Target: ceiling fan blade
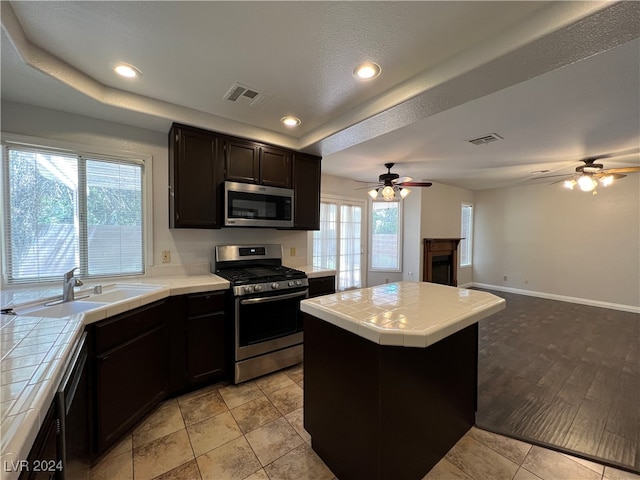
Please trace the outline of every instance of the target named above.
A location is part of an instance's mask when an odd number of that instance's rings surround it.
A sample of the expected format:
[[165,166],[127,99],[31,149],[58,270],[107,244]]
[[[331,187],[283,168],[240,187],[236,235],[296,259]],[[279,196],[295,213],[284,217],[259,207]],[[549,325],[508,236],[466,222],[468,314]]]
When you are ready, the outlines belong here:
[[398,184],[407,183],[405,182],[410,182],[414,179],[413,178],[408,176],[403,176],[405,177],[401,177],[393,181],[393,183]]
[[595,177],[600,179],[601,178],[610,176],[617,180],[625,177],[628,176],[620,173],[612,173],[609,171],[602,171],[602,172],[592,175]]
[[640,166],[636,166],[638,167],[630,167],[616,168],[606,169],[601,172],[603,173],[629,173],[636,172],[640,171]]
[[570,178],[575,176],[575,174],[558,174],[556,175],[551,175],[535,177],[530,178],[530,180],[548,179],[551,178],[563,177]]
[[406,182],[396,184],[402,187],[428,187],[432,186],[432,182],[417,182],[410,181]]
[[[550,183],[550,185],[559,184],[557,183],[562,183],[574,177],[572,176],[567,176],[565,175],[566,178],[558,180],[555,181]],[[540,178],[551,178],[549,177],[537,177]],[[555,177],[559,176],[560,175],[556,175]]]
[[355,188],[354,190],[363,190],[365,189],[370,190],[374,188],[377,188],[381,186],[380,184],[372,184],[362,187]]

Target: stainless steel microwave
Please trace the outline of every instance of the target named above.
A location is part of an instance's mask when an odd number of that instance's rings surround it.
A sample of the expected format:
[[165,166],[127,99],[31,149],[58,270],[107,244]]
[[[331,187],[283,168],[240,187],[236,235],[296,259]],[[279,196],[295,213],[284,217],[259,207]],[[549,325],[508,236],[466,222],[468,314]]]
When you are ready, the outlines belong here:
[[293,228],[293,207],[294,191],[290,189],[226,181],[224,188],[224,226],[250,227]]

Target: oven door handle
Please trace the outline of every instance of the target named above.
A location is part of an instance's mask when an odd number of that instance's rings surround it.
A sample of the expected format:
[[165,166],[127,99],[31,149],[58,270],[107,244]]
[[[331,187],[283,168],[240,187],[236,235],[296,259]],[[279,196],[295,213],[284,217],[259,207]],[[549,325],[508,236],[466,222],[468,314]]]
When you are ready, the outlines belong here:
[[286,294],[274,296],[270,296],[257,298],[245,299],[240,300],[241,305],[253,304],[257,304],[277,301],[282,300],[290,299],[298,297],[306,297],[308,294],[308,290],[303,290],[305,291],[299,292]]

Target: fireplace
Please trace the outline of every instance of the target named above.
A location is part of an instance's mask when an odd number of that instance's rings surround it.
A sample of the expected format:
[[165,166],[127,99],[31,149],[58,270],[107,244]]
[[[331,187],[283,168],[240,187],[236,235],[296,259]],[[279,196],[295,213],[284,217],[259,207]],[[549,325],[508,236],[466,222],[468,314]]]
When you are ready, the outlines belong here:
[[423,240],[424,250],[423,281],[453,286],[457,286],[457,265],[458,261],[457,250],[461,238],[429,238]]

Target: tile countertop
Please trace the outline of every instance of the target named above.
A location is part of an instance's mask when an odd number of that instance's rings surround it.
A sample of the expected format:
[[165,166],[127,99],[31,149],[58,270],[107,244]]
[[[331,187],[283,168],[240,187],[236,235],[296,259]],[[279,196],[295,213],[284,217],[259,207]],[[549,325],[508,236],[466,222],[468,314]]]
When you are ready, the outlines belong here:
[[[4,465],[15,465],[17,461],[26,459],[62,378],[76,341],[82,334],[85,325],[135,308],[169,296],[229,289],[229,282],[213,274],[142,277],[131,280],[118,279],[115,283],[122,285],[153,285],[159,287],[139,297],[110,303],[90,311],[61,318],[48,318],[33,316],[0,315],[0,370],[0,463],[3,479],[11,480],[18,477],[19,471],[5,471]],[[60,297],[61,286],[4,288],[1,297],[2,307],[17,307],[28,303],[49,301]],[[92,290],[94,285],[101,284],[108,288],[108,282],[95,282],[76,289],[76,298]]]
[[367,288],[342,292],[301,301],[302,311],[381,345],[389,345],[424,348],[505,308],[505,300],[490,293],[424,282],[398,282]]
[[[155,285],[157,289],[140,297],[114,302],[84,313],[60,318],[0,315],[0,370],[0,466],[26,459],[62,377],[76,341],[81,335],[86,325],[169,296],[229,289],[229,282],[215,275],[203,272],[201,265],[199,274],[181,274],[159,275],[88,282],[75,290],[76,298],[91,292],[96,285],[102,285],[106,288],[115,283],[122,285]],[[9,308],[36,302],[47,302],[60,297],[61,285],[45,285],[3,288],[0,298],[1,308]],[[336,271],[312,266],[295,266],[312,278],[335,275]],[[19,472],[3,470],[3,478],[10,480],[18,477]]]
[[312,266],[295,266],[294,268],[298,270],[302,271],[306,274],[308,278],[317,278],[331,276],[335,276],[336,272],[335,270],[318,267]]

